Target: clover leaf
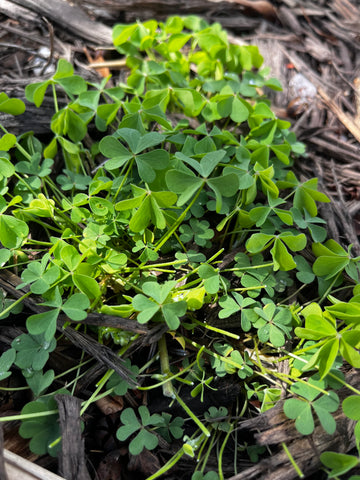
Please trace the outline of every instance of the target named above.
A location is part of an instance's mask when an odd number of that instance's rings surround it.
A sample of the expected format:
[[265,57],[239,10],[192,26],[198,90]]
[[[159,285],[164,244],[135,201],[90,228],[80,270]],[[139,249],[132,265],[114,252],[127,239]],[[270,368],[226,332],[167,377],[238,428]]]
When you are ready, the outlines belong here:
[[41,295],[48,291],[53,283],[59,278],[60,274],[60,269],[55,265],[48,265],[49,255],[44,255],[40,262],[33,261],[27,265],[26,269],[22,273],[21,278],[25,284],[30,284],[30,289],[34,294]]
[[[154,181],[156,177],[156,170],[162,170],[166,168],[169,162],[169,153],[163,149],[157,149],[144,153],[140,153],[163,142],[166,136],[156,132],[147,133],[142,136],[139,131],[131,128],[122,128],[117,131],[115,135],[104,137],[100,142],[99,147],[102,154],[109,159],[105,164],[105,168],[110,171],[121,167],[128,162],[133,159],[135,160],[138,170],[140,176],[144,182],[150,183]],[[119,138],[128,144],[129,149],[124,146],[118,139]]]
[[42,369],[45,365],[49,358],[49,354],[56,348],[56,341],[54,337],[49,341],[45,340],[44,335],[36,335],[22,334],[13,340],[11,346],[17,351],[16,356],[15,365],[24,370],[28,369],[37,371]]
[[4,92],[0,92],[0,112],[9,114],[14,115],[19,115],[25,112],[25,105],[23,101],[19,99],[13,98],[9,98]]
[[[31,439],[29,446],[32,452],[42,456],[47,453],[54,457],[57,456],[62,444],[54,441],[60,437],[60,426],[58,421],[57,404],[52,395],[47,397],[42,397],[35,401],[30,402],[25,405],[21,412],[24,415],[32,415],[34,416],[23,420],[18,433],[24,438]],[[41,414],[49,411],[48,415],[37,416],[37,414]],[[65,391],[61,393],[69,393]]]
[[285,337],[290,338],[290,333],[292,329],[292,315],[290,310],[282,307],[278,307],[272,302],[268,302],[263,308],[255,307],[254,310],[260,318],[254,323],[254,327],[258,329],[258,336],[260,341],[264,343],[269,340],[275,347],[279,347],[285,345]]
[[295,424],[298,431],[304,435],[310,435],[314,430],[315,426],[313,412],[315,412],[324,430],[330,435],[334,433],[336,428],[336,422],[331,414],[337,410],[339,405],[339,398],[334,391],[330,391],[327,395],[321,394],[318,389],[313,387],[324,388],[324,382],[311,379],[310,378],[307,383],[297,382],[292,385],[291,391],[299,397],[287,399],[284,403],[284,412],[287,417],[292,419],[296,419]]
[[187,304],[185,300],[176,301],[171,297],[171,292],[176,284],[174,281],[168,281],[161,285],[155,282],[150,281],[143,283],[142,290],[147,296],[138,293],[133,299],[132,304],[134,309],[139,312],[137,319],[138,319],[139,323],[145,323],[155,316],[159,311],[170,329],[174,330],[178,328],[180,324],[180,319],[186,312],[187,308]]
[[11,374],[10,369],[14,362],[16,357],[16,350],[13,348],[11,348],[2,353],[0,357],[0,381],[5,379],[9,377]]
[[134,232],[141,232],[151,223],[161,230],[166,229],[166,214],[163,210],[175,204],[177,197],[175,193],[167,191],[161,191],[157,192],[144,189],[133,185],[132,189],[135,197],[118,202],[115,206],[117,211],[131,210],[137,208],[136,212],[132,216],[129,225],[130,229]]
[[171,443],[172,437],[176,439],[180,439],[183,435],[184,431],[183,424],[184,426],[184,420],[182,417],[178,417],[172,418],[171,414],[164,412],[161,414],[163,422],[160,427],[157,428],[157,433],[163,437],[167,442]]
[[212,246],[210,241],[214,236],[214,231],[210,227],[209,221],[203,220],[199,220],[195,218],[190,218],[190,225],[186,224],[181,225],[179,229],[181,233],[180,238],[185,244],[190,241],[194,238],[196,244],[202,247],[208,247]]
[[227,318],[233,315],[238,312],[240,312],[241,318],[241,327],[244,331],[248,331],[251,329],[252,323],[258,319],[258,316],[252,308],[246,308],[248,307],[252,307],[257,303],[254,299],[247,297],[244,298],[242,295],[236,292],[232,292],[231,297],[230,295],[226,295],[220,298],[219,303],[221,309],[219,313],[219,318]]
[[274,262],[274,269],[275,271],[279,270],[286,271],[296,268],[296,264],[291,254],[289,253],[288,248],[293,251],[298,251],[304,249],[307,242],[305,234],[294,235],[290,232],[282,232],[281,234],[277,235],[261,233],[255,233],[250,237],[246,243],[247,250],[251,253],[258,253],[266,249],[270,246],[274,245],[270,251]]
[[[360,364],[360,355],[357,350],[358,340],[358,331],[345,329],[338,331],[335,318],[327,312],[323,313],[317,304],[310,304],[304,313],[305,317],[305,326],[295,328],[295,334],[300,338],[311,340],[325,340],[322,345],[316,351],[303,369],[304,371],[313,369],[316,365],[322,378],[324,378],[331,369],[339,352],[354,368],[359,368]],[[336,305],[334,305],[336,311]]]
[[159,441],[157,436],[153,433],[151,433],[147,427],[163,425],[164,421],[163,418],[157,414],[150,415],[148,408],[143,405],[138,408],[138,413],[140,417],[140,422],[132,408],[126,408],[121,414],[120,419],[123,425],[117,431],[116,435],[119,441],[124,441],[136,432],[138,432],[136,436],[130,441],[129,450],[132,455],[137,455],[141,453],[144,448],[151,450],[157,447]]

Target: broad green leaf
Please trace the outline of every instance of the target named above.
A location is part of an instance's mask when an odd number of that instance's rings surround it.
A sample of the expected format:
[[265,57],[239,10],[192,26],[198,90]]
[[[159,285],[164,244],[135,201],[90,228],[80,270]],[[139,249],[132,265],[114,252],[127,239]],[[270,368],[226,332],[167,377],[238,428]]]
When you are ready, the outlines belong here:
[[76,248],[71,245],[67,245],[62,248],[60,252],[60,256],[62,260],[66,266],[70,271],[75,271],[79,264],[81,263],[82,259],[81,255],[79,253]]
[[45,340],[50,341],[53,337],[56,331],[56,323],[59,313],[59,309],[53,309],[42,313],[29,316],[26,322],[26,326],[28,330],[31,335],[36,335],[45,334]]
[[349,262],[349,258],[341,256],[335,257],[337,256],[319,256],[315,261],[313,265],[313,269],[314,273],[318,276],[326,276],[327,279],[331,278],[335,276],[340,272],[343,271],[346,266]]
[[23,221],[10,215],[0,214],[0,241],[5,248],[11,249],[20,247],[29,233],[29,228],[27,224]]
[[184,205],[199,189],[204,184],[204,180],[193,175],[187,174],[183,172],[176,170],[171,170],[166,173],[166,183],[169,189],[174,192],[180,194],[178,200],[177,204],[180,206]]
[[356,395],[350,395],[343,400],[342,407],[344,414],[349,418],[353,420],[360,421],[360,396]]
[[244,104],[239,98],[235,96],[232,102],[232,106],[231,110],[230,117],[235,123],[241,123],[245,121],[249,116],[249,111]]
[[7,178],[11,177],[15,172],[15,168],[14,166],[9,159],[3,156],[0,156],[0,175]]
[[159,311],[160,307],[157,303],[151,300],[147,297],[141,294],[137,294],[133,299],[132,304],[133,308],[140,313],[138,314],[137,319],[139,323],[146,323]]
[[49,358],[49,354],[56,348],[56,341],[54,337],[49,341],[45,341],[44,335],[33,336],[28,334],[23,334],[14,339],[11,345],[17,352],[15,363],[20,369],[40,370],[44,367]]
[[21,413],[25,415],[34,414],[34,418],[28,418],[22,421],[19,431],[20,435],[24,438],[31,439],[29,446],[32,452],[38,455],[43,455],[48,453],[55,458],[61,445],[51,446],[61,435],[57,412],[49,415],[40,416],[36,416],[36,413],[50,412],[51,411],[57,410],[57,405],[53,397],[43,397],[35,401],[30,402],[26,404]]
[[129,443],[129,450],[132,455],[139,455],[145,447],[148,450],[152,450],[158,446],[159,441],[156,435],[152,433],[145,429],[142,429],[133,440]]
[[108,170],[112,170],[120,167],[134,156],[116,139],[112,136],[107,136],[102,139],[99,144],[99,148],[101,152],[105,157],[110,158],[105,165]]
[[315,401],[312,405],[319,419],[322,426],[326,432],[330,435],[334,434],[336,427],[336,423],[333,417],[329,412],[335,412],[339,405],[339,399],[336,393],[330,390],[329,395],[323,395]]
[[[9,133],[5,133],[0,139],[0,150],[3,151],[7,151],[11,149],[16,143],[17,140],[15,135]],[[4,174],[2,173],[4,172],[0,171],[2,175]],[[0,105],[0,110],[1,108],[1,103]],[[1,159],[4,160],[6,159]]]
[[179,317],[184,316],[187,310],[187,305],[186,301],[181,301],[177,302],[164,304],[162,308],[162,313],[167,324],[171,330],[175,330],[179,327],[180,323]]
[[156,170],[164,170],[168,166],[169,160],[169,153],[162,149],[155,150],[138,155],[136,155],[135,160],[138,168],[138,172],[140,176],[144,181],[144,182],[151,183],[156,179]]
[[4,92],[0,92],[0,112],[9,114],[14,115],[19,115],[25,112],[25,105],[23,101],[19,99],[13,98],[9,98]]
[[78,321],[84,320],[87,316],[86,308],[87,310],[90,306],[90,302],[88,297],[82,293],[75,293],[70,297],[66,300],[62,307],[62,309],[64,312],[71,320]]
[[340,302],[330,306],[325,307],[325,310],[331,313],[335,317],[341,320],[343,320],[348,324],[352,324],[352,323],[356,324],[360,323],[360,303],[353,302],[349,303],[345,302]]
[[49,85],[52,83],[50,79],[49,81],[39,82],[27,85],[25,88],[25,95],[28,101],[29,101],[35,104],[35,106],[39,108],[42,105],[46,91]]
[[334,478],[344,474],[359,464],[359,459],[355,456],[341,453],[325,451],[320,456],[321,461],[327,468],[331,469],[331,471],[328,478]]
[[293,251],[297,251],[301,250],[305,248],[307,243],[306,237],[304,234],[294,235],[280,234],[281,241],[285,243],[287,247],[291,249]]
[[69,77],[73,75],[74,69],[71,63],[64,59],[65,58],[60,58],[57,64],[56,72],[55,73],[53,77],[53,78],[57,80],[63,78]]
[[15,360],[16,355],[16,351],[14,348],[10,348],[1,354],[0,359],[0,381],[5,379],[9,377],[11,374],[9,371]]
[[287,417],[292,419],[296,419],[295,425],[297,430],[303,435],[308,435],[312,433],[314,429],[314,422],[313,417],[309,403],[307,401],[294,398],[290,398],[284,402],[284,412]]
[[260,233],[256,233],[251,235],[251,237],[247,240],[246,245],[247,250],[251,253],[257,253],[262,251],[272,244],[274,240],[274,236],[272,235]]
[[40,395],[46,391],[49,386],[53,383],[55,375],[54,370],[49,370],[44,373],[44,375],[42,371],[37,371],[33,372],[30,376],[26,376],[26,381],[36,397],[40,396]]
[[286,248],[284,244],[280,238],[276,238],[273,246],[270,252],[272,256],[274,263],[274,271],[280,270],[283,271],[288,271],[296,268],[296,264],[291,255]]

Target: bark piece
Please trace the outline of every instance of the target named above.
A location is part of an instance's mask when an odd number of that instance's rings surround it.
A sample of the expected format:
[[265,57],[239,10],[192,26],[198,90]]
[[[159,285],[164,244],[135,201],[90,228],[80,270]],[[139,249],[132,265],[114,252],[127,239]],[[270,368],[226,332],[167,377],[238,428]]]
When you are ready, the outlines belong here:
[[92,480],[87,470],[84,449],[84,441],[81,434],[80,409],[81,401],[73,396],[59,394],[54,397],[58,404],[60,423],[62,435],[62,449],[59,461],[59,469],[62,476],[69,480]]
[[76,6],[73,6],[63,0],[13,0],[14,3],[29,10],[47,18],[73,34],[95,44],[103,44],[108,45],[112,44],[112,29],[99,22],[92,21],[83,10]]
[[8,476],[6,472],[5,466],[4,451],[4,442],[3,425],[4,424],[0,423],[0,478],[3,480],[8,480]]
[[[334,416],[337,427],[334,435],[327,434],[318,422],[312,435],[306,436],[301,435],[296,429],[293,421],[288,419],[283,412],[282,404],[277,404],[277,406],[258,416],[240,423],[239,428],[241,432],[246,431],[253,432],[257,445],[279,446],[279,450],[270,457],[260,461],[255,465],[228,479],[229,480],[258,480],[266,478],[268,480],[290,480],[298,478],[298,474],[292,466],[286,452],[281,446],[284,442],[305,477],[319,470],[322,465],[319,459],[321,453],[325,451],[335,451],[339,453],[347,453],[355,446],[354,431],[355,422],[347,418],[340,407]],[[344,380],[355,388],[359,388],[360,382],[360,375],[356,369],[351,369]],[[348,394],[348,389],[343,387],[338,394],[342,401]]]

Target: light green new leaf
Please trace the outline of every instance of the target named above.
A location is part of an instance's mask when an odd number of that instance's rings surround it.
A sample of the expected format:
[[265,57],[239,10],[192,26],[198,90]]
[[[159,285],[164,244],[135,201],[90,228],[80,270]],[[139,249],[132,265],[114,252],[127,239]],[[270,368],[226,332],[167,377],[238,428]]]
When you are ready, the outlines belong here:
[[60,252],[60,256],[62,260],[66,266],[70,271],[74,271],[82,261],[82,258],[76,248],[71,245],[67,245],[62,248]]
[[159,311],[160,307],[158,304],[147,297],[141,294],[136,294],[132,301],[132,305],[135,310],[139,312],[137,319],[139,323],[146,323]]
[[[15,173],[15,168],[14,166],[9,159],[4,156],[0,156],[0,175],[4,177],[9,178]],[[2,154],[5,155],[7,154]]]
[[72,277],[74,283],[81,292],[83,293],[91,300],[95,299],[100,297],[101,293],[99,285],[94,278],[88,277],[90,276],[74,273]]
[[258,253],[264,250],[271,245],[274,241],[274,236],[272,235],[260,233],[256,233],[251,235],[251,237],[247,240],[246,245],[247,250],[251,253]]
[[[0,139],[0,150],[3,151],[7,151],[11,149],[16,143],[17,140],[15,135],[9,133],[5,133]],[[2,174],[3,174],[2,170],[1,173]]]
[[286,248],[284,244],[280,238],[275,238],[273,247],[270,251],[274,262],[274,271],[280,270],[283,271],[288,271],[296,268],[296,264],[293,258]]

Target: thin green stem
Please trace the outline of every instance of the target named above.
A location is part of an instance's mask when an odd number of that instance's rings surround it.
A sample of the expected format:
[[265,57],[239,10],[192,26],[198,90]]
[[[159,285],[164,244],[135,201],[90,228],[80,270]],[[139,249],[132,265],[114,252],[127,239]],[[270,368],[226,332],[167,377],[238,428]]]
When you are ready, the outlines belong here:
[[41,417],[57,414],[59,410],[55,409],[57,410],[52,410],[34,413],[26,414],[21,414],[17,415],[7,416],[0,417],[0,422],[3,422],[19,420],[24,420]]
[[218,457],[218,468],[219,478],[220,480],[224,480],[224,476],[222,467],[223,463],[223,454],[230,435],[232,432],[233,428],[230,428],[226,435],[224,440],[221,446]]
[[[159,353],[161,369],[162,374],[167,375],[171,374],[169,359],[166,342],[165,334],[158,340]],[[163,395],[166,397],[175,398],[175,391],[173,386],[171,380],[166,381],[162,387],[163,391]]]
[[195,203],[197,199],[202,191],[205,185],[205,181],[197,192],[192,200],[176,221],[166,233],[159,241],[153,250],[157,251],[161,248],[177,229],[181,224],[185,218],[188,212]]
[[298,475],[299,478],[304,478],[304,475],[300,468],[296,462],[288,448],[284,442],[282,442],[282,446],[290,462]]
[[198,418],[176,392],[174,390],[174,394],[177,401],[184,410],[200,429],[208,438],[210,436],[210,432],[206,427]]
[[21,303],[24,299],[31,295],[32,293],[33,292],[29,291],[18,299],[12,303],[5,309],[1,311],[0,316],[0,320],[7,314],[16,306]]

